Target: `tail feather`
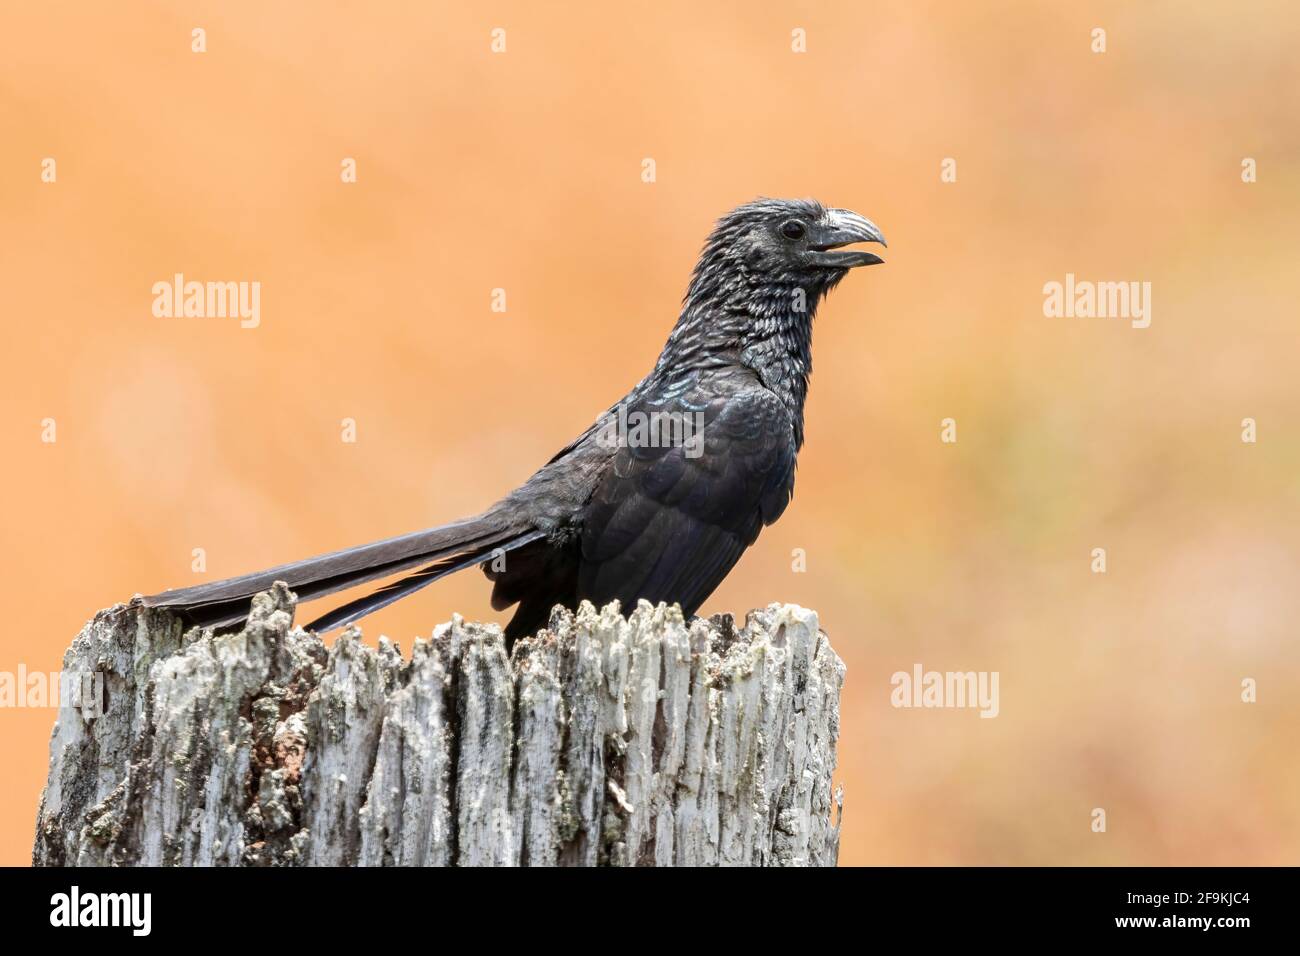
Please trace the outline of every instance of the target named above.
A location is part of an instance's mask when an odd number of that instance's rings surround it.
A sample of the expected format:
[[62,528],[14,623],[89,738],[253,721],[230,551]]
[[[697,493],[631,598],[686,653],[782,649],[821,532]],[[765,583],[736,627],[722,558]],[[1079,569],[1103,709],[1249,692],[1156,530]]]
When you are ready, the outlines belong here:
[[482,561],[496,549],[517,547],[516,541],[534,540],[542,534],[490,513],[471,519],[331,553],[242,576],[163,592],[143,598],[144,606],[174,609],[189,623],[204,626],[223,626],[237,623],[247,617],[251,597],[282,580],[297,594],[299,601],[307,601],[431,562],[426,571],[446,567],[437,577]]
[[331,611],[307,625],[307,629],[322,634],[348,625],[421,589],[446,576],[490,559],[492,553],[499,549],[507,552],[544,537],[543,532],[532,532],[487,550],[476,551],[468,557],[458,561],[453,558],[444,559],[408,576]]

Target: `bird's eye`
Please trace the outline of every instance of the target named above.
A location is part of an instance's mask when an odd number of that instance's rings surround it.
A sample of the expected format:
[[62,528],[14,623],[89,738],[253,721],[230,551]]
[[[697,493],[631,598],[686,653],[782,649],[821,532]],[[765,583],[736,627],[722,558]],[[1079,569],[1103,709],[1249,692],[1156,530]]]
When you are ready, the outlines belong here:
[[791,240],[797,240],[801,238],[805,235],[806,229],[803,223],[797,220],[789,220],[783,224],[780,228],[782,235]]

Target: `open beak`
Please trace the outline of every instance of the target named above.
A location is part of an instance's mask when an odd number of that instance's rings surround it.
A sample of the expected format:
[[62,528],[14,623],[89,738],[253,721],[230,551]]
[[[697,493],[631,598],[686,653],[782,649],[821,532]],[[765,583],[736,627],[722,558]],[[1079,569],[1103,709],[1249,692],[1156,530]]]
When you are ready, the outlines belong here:
[[873,253],[859,250],[834,251],[851,244],[860,242],[877,243],[887,247],[884,236],[876,225],[861,215],[846,209],[830,209],[815,226],[810,236],[809,251],[805,253],[806,261],[811,265],[843,269],[882,263],[883,259]]

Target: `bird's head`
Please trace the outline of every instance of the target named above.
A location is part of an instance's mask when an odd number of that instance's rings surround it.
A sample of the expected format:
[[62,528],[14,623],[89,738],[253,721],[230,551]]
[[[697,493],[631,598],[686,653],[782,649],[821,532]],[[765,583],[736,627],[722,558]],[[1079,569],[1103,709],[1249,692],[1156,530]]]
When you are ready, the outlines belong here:
[[716,363],[720,356],[736,356],[740,363],[756,370],[765,383],[789,402],[792,408],[801,409],[811,367],[811,322],[821,298],[854,268],[884,262],[876,253],[846,247],[860,243],[886,243],[882,233],[869,219],[849,210],[824,207],[814,200],[761,199],[742,205],[721,218],[705,243],[683,302],[682,311],[655,368],[658,374],[677,374],[682,370]]
[[739,291],[739,286],[801,289],[810,294],[825,293],[855,267],[882,263],[883,259],[871,251],[844,248],[857,243],[887,243],[876,225],[858,213],[844,209],[826,208],[814,200],[764,199],[744,204],[721,218],[710,236],[698,263],[692,286],[731,287],[728,291]]

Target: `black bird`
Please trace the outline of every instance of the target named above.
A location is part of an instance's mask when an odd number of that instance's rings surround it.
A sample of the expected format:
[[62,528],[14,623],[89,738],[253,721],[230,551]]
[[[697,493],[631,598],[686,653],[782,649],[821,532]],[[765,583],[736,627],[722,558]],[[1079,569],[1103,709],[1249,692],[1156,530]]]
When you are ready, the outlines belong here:
[[761,199],[739,207],[718,221],[695,267],[676,325],[650,374],[520,487],[476,517],[222,581],[169,591],[143,599],[147,606],[172,608],[191,624],[228,627],[248,616],[251,596],[282,580],[304,601],[419,566],[417,572],[344,605],[307,626],[321,632],[349,624],[455,571],[479,564],[493,583],[492,606],[498,610],[519,605],[505,632],[508,644],[545,626],[554,604],[575,608],[583,598],[599,606],[617,598],[627,610],[640,599],[679,603],[685,615],[694,614],[766,526],[779,518],[792,496],[797,454],[804,441],[804,405],[811,368],[812,321],[819,301],[853,268],[884,261],[872,252],[840,248],[856,242],[886,243],[875,224],[855,213],[806,200]]

